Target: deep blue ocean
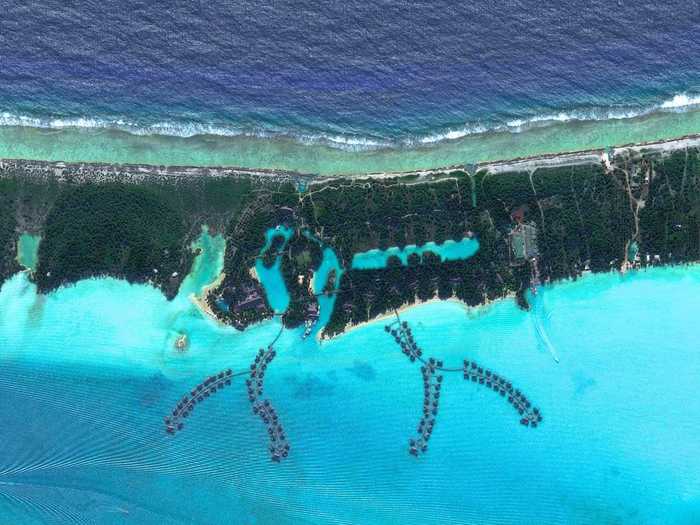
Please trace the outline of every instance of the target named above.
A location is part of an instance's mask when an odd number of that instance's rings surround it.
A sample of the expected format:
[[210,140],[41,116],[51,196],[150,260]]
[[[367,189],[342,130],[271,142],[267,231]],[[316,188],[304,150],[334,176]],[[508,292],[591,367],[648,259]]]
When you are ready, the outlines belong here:
[[665,2],[617,0],[542,2],[538,0],[457,2],[340,1],[273,2],[65,0],[22,1],[3,0],[0,24],[0,121],[4,125],[115,127],[139,133],[288,135],[297,139],[355,148],[432,142],[486,130],[507,129],[569,119],[605,119],[697,104],[700,100],[700,3],[677,0]]

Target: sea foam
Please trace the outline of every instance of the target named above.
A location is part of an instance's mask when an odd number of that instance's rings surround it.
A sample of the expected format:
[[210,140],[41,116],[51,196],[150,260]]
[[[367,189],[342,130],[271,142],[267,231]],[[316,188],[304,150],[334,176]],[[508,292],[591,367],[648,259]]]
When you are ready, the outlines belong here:
[[456,141],[469,136],[491,133],[519,133],[538,128],[567,123],[635,119],[659,112],[679,112],[696,110],[700,104],[700,95],[692,93],[679,93],[660,102],[652,104],[609,107],[593,107],[524,116],[503,117],[497,120],[469,122],[426,133],[394,131],[385,136],[358,132],[351,133],[336,129],[327,131],[301,128],[286,128],[265,123],[255,127],[246,127],[234,123],[210,123],[194,121],[162,120],[155,122],[142,122],[122,116],[104,117],[78,116],[35,116],[4,111],[0,113],[0,126],[33,128],[53,130],[71,129],[100,130],[117,130],[140,136],[166,136],[186,138],[202,136],[237,137],[267,139],[285,139],[309,146],[320,145],[348,151],[365,151],[431,146],[445,142]]

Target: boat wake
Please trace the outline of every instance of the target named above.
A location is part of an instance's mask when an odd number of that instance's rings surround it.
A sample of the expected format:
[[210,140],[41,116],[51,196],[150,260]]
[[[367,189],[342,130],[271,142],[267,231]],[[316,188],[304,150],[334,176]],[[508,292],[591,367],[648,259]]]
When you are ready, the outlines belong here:
[[544,290],[540,287],[537,294],[532,297],[532,310],[531,317],[535,331],[536,336],[541,347],[547,350],[553,358],[555,362],[559,363],[560,359],[556,348],[550,339],[547,332],[547,324],[551,317],[551,313],[546,310],[544,303]]

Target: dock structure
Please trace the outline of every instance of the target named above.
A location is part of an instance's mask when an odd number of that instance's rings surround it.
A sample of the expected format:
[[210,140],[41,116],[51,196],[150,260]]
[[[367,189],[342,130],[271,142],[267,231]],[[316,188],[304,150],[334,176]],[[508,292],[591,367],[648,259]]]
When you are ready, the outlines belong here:
[[189,394],[185,394],[180,400],[170,414],[164,418],[166,434],[173,435],[184,428],[184,419],[188,418],[198,404],[202,403],[206,399],[227,387],[231,385],[234,374],[230,368],[215,375],[208,377],[191,390]]
[[512,383],[505,378],[491,371],[480,366],[474,361],[464,360],[463,365],[463,375],[464,379],[483,386],[496,392],[509,403],[518,413],[521,416],[520,423],[525,426],[536,428],[542,421],[542,415],[537,407],[532,407],[531,403],[521,391],[513,387]]
[[385,330],[389,332],[411,362],[418,361],[422,362],[421,371],[423,382],[423,400],[422,415],[417,428],[417,437],[409,439],[408,448],[409,453],[416,457],[428,451],[428,444],[434,428],[439,408],[440,391],[442,387],[443,375],[438,373],[443,367],[443,362],[431,358],[423,360],[423,354],[413,337],[412,331],[406,322],[400,322],[397,317],[397,323],[385,326]]
[[439,399],[443,376],[437,374],[437,369],[435,365],[435,361],[431,358],[427,364],[421,367],[424,389],[422,415],[417,428],[417,437],[414,439],[409,439],[409,454],[417,456],[421,453],[426,453],[428,442],[432,434],[439,408]]
[[492,390],[508,401],[519,414],[521,424],[531,428],[536,428],[542,421],[542,416],[538,408],[532,406],[531,402],[519,390],[514,388],[511,382],[502,376],[480,366],[474,361],[464,360],[462,367],[449,368],[444,366],[444,362],[431,357],[426,359],[421,349],[416,342],[411,329],[407,322],[401,320],[395,311],[396,320],[385,326],[385,331],[391,335],[411,362],[420,361],[424,388],[422,416],[417,428],[417,437],[409,439],[409,453],[416,457],[423,453],[427,452],[427,445],[433,431],[439,407],[439,401],[444,373],[462,373],[465,380],[484,386]]
[[264,384],[264,378],[267,367],[277,354],[271,344],[265,349],[260,349],[256,355],[254,362],[250,365],[250,376],[246,381],[248,396],[254,414],[258,415],[266,426],[270,441],[268,447],[272,461],[279,462],[288,456],[290,447],[285,435],[283,427],[276,412],[268,399],[262,399]]

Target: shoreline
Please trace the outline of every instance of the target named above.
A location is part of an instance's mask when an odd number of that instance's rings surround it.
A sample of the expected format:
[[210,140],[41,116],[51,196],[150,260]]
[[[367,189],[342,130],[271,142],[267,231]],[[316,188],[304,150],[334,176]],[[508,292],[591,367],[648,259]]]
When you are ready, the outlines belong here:
[[518,171],[529,171],[542,168],[601,163],[611,166],[617,157],[625,155],[638,155],[643,153],[662,154],[681,149],[700,146],[700,132],[666,139],[616,145],[607,147],[547,153],[468,164],[454,164],[425,169],[400,171],[358,172],[350,174],[319,175],[314,173],[280,169],[262,168],[257,169],[232,166],[167,165],[95,162],[74,162],[12,158],[0,158],[0,179],[12,176],[14,171],[22,171],[22,175],[42,179],[53,179],[59,182],[83,183],[88,182],[125,182],[132,183],[189,180],[203,177],[248,178],[260,183],[271,182],[288,182],[312,186],[339,179],[376,180],[413,177],[420,181],[439,176],[448,176],[457,172],[472,174],[484,170],[494,174]]
[[[416,308],[435,303],[445,303],[450,302],[458,305],[465,310],[465,315],[469,317],[477,317],[483,313],[493,305],[501,301],[515,298],[516,294],[513,292],[509,292],[505,296],[492,300],[487,300],[480,304],[472,307],[454,296],[443,300],[436,296],[427,300],[422,300],[418,299],[411,303],[404,303],[395,311],[399,314],[404,313]],[[386,319],[395,317],[395,313],[393,310],[381,314],[375,317],[359,323],[350,323],[346,325],[340,333],[330,336],[322,335],[322,330],[316,334],[317,342],[330,341],[343,336],[353,331],[369,325]]]
[[212,310],[207,301],[209,294],[221,284],[225,277],[225,272],[221,271],[215,280],[202,288],[201,295],[197,296],[193,291],[189,296],[191,303],[195,305],[205,318],[210,318],[218,324],[222,326],[229,326],[218,318]]
[[[544,290],[565,285],[578,284],[582,281],[593,279],[597,277],[616,277],[620,279],[630,278],[641,275],[661,271],[672,271],[686,268],[700,270],[700,261],[696,262],[663,264],[646,267],[637,267],[629,269],[623,272],[619,269],[612,269],[607,272],[586,272],[576,278],[567,278],[554,280],[541,284],[539,289]],[[405,303],[396,310],[399,314],[405,313],[413,309],[436,303],[454,303],[463,309],[467,317],[474,319],[485,313],[493,306],[516,297],[514,292],[510,292],[502,297],[492,300],[488,300],[476,306],[472,306],[454,297],[443,300],[436,296],[428,300],[417,300],[412,303]],[[351,332],[381,321],[395,317],[393,310],[359,323],[350,323],[344,327],[343,331],[331,336],[316,334],[316,340],[320,343],[329,342],[342,337]],[[526,313],[530,310],[521,310]]]
[[49,131],[29,126],[0,126],[0,159],[37,159],[68,162],[155,166],[176,166],[239,167],[243,170],[254,171],[263,166],[269,171],[326,176],[418,172],[455,166],[494,163],[508,159],[526,158],[554,153],[561,154],[661,141],[700,133],[700,105],[686,109],[656,111],[635,117],[554,121],[514,130],[496,129],[472,134],[448,136],[433,143],[409,142],[400,145],[376,148],[337,148],[327,144],[302,142],[284,136],[228,136],[197,133],[184,137],[155,134],[134,135],[117,129],[101,129],[65,127]]

